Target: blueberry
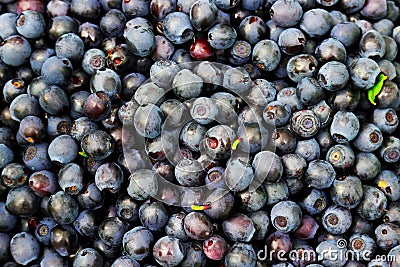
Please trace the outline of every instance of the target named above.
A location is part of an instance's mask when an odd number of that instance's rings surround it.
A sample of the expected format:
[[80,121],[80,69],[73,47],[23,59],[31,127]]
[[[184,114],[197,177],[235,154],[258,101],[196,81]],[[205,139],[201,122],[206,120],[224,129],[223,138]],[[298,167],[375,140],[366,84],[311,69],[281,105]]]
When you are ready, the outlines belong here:
[[137,88],[146,81],[146,77],[142,74],[138,73],[128,73],[122,80],[122,91],[125,96],[130,97],[132,96]]
[[48,88],[41,91],[39,95],[39,103],[42,109],[46,112],[52,115],[60,115],[61,113],[65,113],[66,110],[68,110],[69,106],[68,98],[64,90],[57,86],[53,85]]
[[275,42],[271,40],[261,40],[254,46],[252,56],[253,63],[262,70],[267,71],[271,71],[277,68],[281,58],[281,53],[279,47],[276,42]]
[[283,128],[278,128],[272,132],[272,141],[276,148],[278,153],[291,153],[295,150],[297,142],[297,140],[293,133],[289,130],[285,128],[281,127]]
[[12,119],[19,122],[27,116],[40,116],[41,112],[40,108],[39,103],[35,97],[27,94],[22,94],[18,96],[11,102],[10,107],[10,113],[11,119]]
[[49,196],[53,194],[57,191],[58,185],[56,175],[55,176],[52,172],[45,170],[35,172],[30,176],[29,181],[29,186],[35,194],[42,197],[45,196]]
[[221,159],[229,157],[231,150],[231,145],[235,139],[235,133],[233,129],[226,125],[218,125],[209,129],[205,134],[205,140],[204,144],[205,152],[208,156],[214,159]]
[[288,77],[293,81],[297,83],[301,81],[303,78],[308,77],[313,77],[317,70],[318,62],[316,58],[313,55],[309,54],[300,54],[294,56],[290,58],[286,66],[286,69]]
[[212,192],[205,200],[206,203],[210,203],[210,209],[205,210],[205,214],[207,214],[211,219],[216,220],[224,219],[228,217],[231,213],[233,211],[235,202],[234,199],[233,195],[227,191],[219,188],[218,188]]
[[381,133],[391,134],[396,130],[399,123],[397,114],[396,113],[393,108],[388,108],[384,109],[375,109],[373,113],[373,123],[383,132]]
[[175,44],[181,44],[186,42],[193,38],[194,34],[192,25],[189,16],[181,12],[172,12],[165,17],[162,22],[163,30],[165,35],[169,40]]
[[316,248],[316,252],[318,253],[318,257],[323,265],[321,266],[331,267],[336,266],[338,267],[345,266],[347,259],[344,257],[337,257],[330,255],[325,251],[335,251],[335,254],[340,255],[346,255],[347,251],[346,247],[339,247],[336,240],[328,240],[320,243],[319,244]]
[[146,202],[140,206],[139,213],[139,218],[143,226],[144,226],[153,231],[155,231],[159,230],[165,226],[168,220],[168,213],[163,203],[159,202],[152,202],[148,201]]
[[350,249],[356,252],[356,257],[359,257],[359,259],[363,259],[361,258],[363,254],[367,252],[366,251],[373,253],[375,252],[376,248],[376,244],[373,238],[370,236],[366,234],[355,234],[350,237],[349,241],[349,245]]
[[296,92],[298,96],[298,97],[303,104],[308,106],[317,104],[319,102],[323,99],[324,95],[324,93],[323,89],[316,79],[308,77],[303,77],[299,82],[297,86],[297,90]]
[[269,28],[270,36],[270,40],[277,42],[280,35],[285,29],[286,28],[278,26],[272,19],[266,22],[266,26]]
[[1,179],[3,183],[6,187],[13,188],[19,187],[27,183],[29,175],[29,173],[27,169],[26,169],[24,165],[17,163],[10,163],[4,167],[1,173]]
[[182,129],[180,135],[180,141],[187,147],[193,151],[197,152],[204,137],[205,132],[208,131],[206,127],[194,121],[189,121]]
[[111,193],[117,193],[120,188],[123,182],[124,178],[123,172],[119,165],[115,163],[106,163],[102,165],[96,170],[95,177],[95,183],[97,187],[98,187],[100,191],[106,190],[110,192]]
[[232,27],[226,24],[217,24],[211,28],[208,32],[208,41],[213,48],[218,49],[227,49],[233,46],[234,42],[235,42],[237,37],[237,33],[235,29]]
[[[300,23],[300,28],[304,31],[311,37],[315,38],[316,37],[320,37],[327,33],[330,29],[332,25],[332,20],[330,15],[326,10],[320,9],[312,9],[306,12],[305,12]],[[315,21],[319,21],[316,24]]]
[[370,123],[364,123],[366,124],[362,124],[359,133],[352,143],[358,149],[363,152],[371,152],[377,150],[381,145],[383,141],[383,138],[382,133],[378,127],[374,124]]
[[78,215],[79,209],[78,204],[72,196],[68,194],[63,191],[60,191],[50,196],[48,204],[48,209],[50,213],[56,222],[63,224],[69,224],[73,222]]
[[98,70],[104,68],[106,61],[104,52],[98,49],[92,48],[94,49],[90,49],[85,52],[82,61],[82,66],[85,71],[89,74],[93,74]]
[[185,214],[183,213],[177,213],[170,215],[167,223],[165,227],[165,233],[169,236],[175,237],[183,241],[188,241],[189,239],[184,229],[184,222]]
[[382,170],[378,175],[375,180],[375,184],[381,189],[389,200],[393,202],[398,200],[400,199],[400,195],[398,192],[397,188],[400,186],[399,179],[398,175],[394,172],[389,170]]
[[396,246],[390,250],[388,254],[388,257],[392,257],[396,260],[392,261],[391,260],[391,264],[394,266],[398,266],[399,265],[399,261],[396,257],[397,254],[398,256],[399,249],[400,247],[398,246]]
[[102,120],[106,118],[110,115],[111,111],[111,100],[105,92],[100,91],[89,95],[85,101],[83,103],[81,110],[85,116],[94,121],[97,121]]
[[295,133],[301,137],[305,138],[309,138],[313,136],[318,132],[320,125],[319,119],[312,110],[301,110],[293,113],[291,117],[291,128]]
[[68,84],[72,73],[72,64],[68,59],[63,57],[53,56],[48,59],[44,62],[42,66],[41,73],[44,79],[47,84],[54,85],[62,86]]
[[12,66],[20,66],[24,64],[30,56],[32,50],[30,45],[28,41],[24,37],[17,35],[11,35],[4,40],[0,45],[0,59],[6,64]]
[[61,169],[58,174],[58,182],[61,188],[62,189],[72,195],[78,194],[82,189],[83,187],[83,172],[82,168],[78,165],[74,163],[70,163],[61,168]]
[[307,169],[305,173],[305,179],[308,184],[313,187],[317,189],[321,189],[328,188],[331,186],[334,181],[336,174],[336,173],[333,167],[328,161],[320,160],[315,160],[310,162]]
[[0,212],[1,216],[0,223],[0,230],[5,232],[9,232],[13,230],[17,224],[17,217],[10,213],[6,208],[6,203],[2,202],[0,202]]
[[320,157],[321,150],[319,145],[317,141],[313,138],[311,139],[298,141],[297,144],[295,151],[295,154],[299,155],[304,158],[307,162],[309,162],[316,159]]
[[251,165],[244,161],[239,159],[233,159],[228,162],[224,174],[224,178],[225,182],[230,190],[236,192],[242,191],[246,189],[250,185],[253,180],[254,175],[254,171]]
[[184,259],[185,255],[185,248],[179,239],[172,237],[165,236],[156,241],[153,248],[153,255],[156,261],[162,266],[177,266]]
[[279,36],[278,40],[278,44],[282,51],[283,52],[288,55],[295,55],[301,53],[305,47],[306,43],[306,38],[304,34],[301,30],[294,28],[289,28],[287,29],[282,31],[282,32]]
[[332,146],[328,151],[326,155],[326,161],[327,161],[335,168],[341,170],[349,168],[354,165],[355,157],[353,150],[349,147],[350,146],[339,144]]
[[106,245],[114,247],[119,246],[121,245],[123,241],[122,241],[125,234],[128,230],[128,223],[125,222],[121,220],[117,217],[112,217],[104,220],[99,226],[98,230],[98,234],[100,238]]
[[276,100],[280,102],[289,106],[292,112],[299,110],[303,108],[303,104],[298,96],[296,92],[296,88],[292,87],[287,87],[280,89],[277,95]]
[[237,267],[241,266],[242,267],[255,267],[256,265],[257,258],[254,249],[251,244],[236,242],[233,246],[229,248],[225,256],[225,260],[224,261],[226,266]]
[[266,241],[267,249],[271,252],[269,257],[273,259],[277,259],[278,257],[278,250],[280,251],[281,256],[279,256],[280,257],[283,255],[287,255],[289,252],[293,247],[293,243],[289,235],[290,234],[283,233],[279,231],[274,231],[276,232],[272,232],[267,238]]
[[271,214],[271,221],[273,226],[278,230],[284,233],[294,232],[301,224],[302,214],[300,207],[295,202],[291,201],[283,201],[276,204],[272,207]]
[[279,0],[275,2],[274,2],[269,11],[271,18],[275,23],[277,25],[283,27],[288,27],[296,25],[301,19],[303,15],[303,10],[299,2],[290,0]]
[[79,250],[75,256],[73,262],[73,266],[80,266],[84,265],[89,266],[99,266],[103,264],[103,259],[99,252],[96,250],[92,248],[84,248],[80,250]]
[[330,191],[331,197],[334,203],[343,207],[348,208],[355,208],[361,201],[363,194],[362,182],[358,177],[354,176],[338,176],[333,183]]
[[390,61],[394,59],[397,55],[398,50],[396,42],[393,38],[387,36],[383,36],[385,43],[386,48],[386,52],[383,58]]
[[186,216],[184,220],[184,228],[187,235],[191,238],[197,240],[204,240],[211,236],[213,231],[211,221],[208,216],[202,213],[198,212],[192,212],[187,215]]
[[78,236],[76,232],[72,226],[66,225],[58,224],[51,230],[50,241],[52,246],[56,252],[60,255],[64,257],[71,255],[76,248],[78,244]]
[[397,138],[393,136],[388,136],[390,137],[387,137],[382,146],[379,152],[380,152],[380,156],[384,161],[389,163],[393,163],[398,161],[400,157],[400,149],[399,151],[400,145],[400,140]]
[[50,160],[53,162],[61,164],[67,164],[73,162],[76,157],[78,153],[78,146],[75,141],[71,136],[67,135],[61,135],[54,139],[50,144],[48,148],[48,152]]
[[252,52],[250,43],[246,41],[240,40],[241,41],[236,41],[230,49],[230,53],[229,62],[233,64],[234,65],[241,65],[246,63],[250,60],[251,52]]
[[1,21],[3,22],[1,26],[0,27],[0,37],[3,39],[5,39],[13,35],[16,35],[17,33],[15,22],[17,15],[14,13],[3,13],[0,17]]
[[275,125],[279,127],[285,125],[288,121],[291,115],[291,110],[290,106],[283,103],[279,101],[273,101],[269,103],[268,103],[263,112],[263,117],[266,122],[270,124]]
[[4,233],[1,233],[0,236],[0,259],[3,263],[4,262],[9,259],[10,253],[9,251],[10,247],[10,242],[11,238],[8,234]]
[[195,2],[194,2],[191,8],[190,9],[190,20],[194,28],[199,31],[205,31],[209,29],[214,25],[217,20],[218,13],[218,9],[215,3],[213,2],[200,0]]
[[346,111],[338,111],[334,116],[330,128],[330,132],[332,137],[336,142],[341,143],[345,143],[351,141],[356,138],[360,128],[360,124],[358,119],[354,113]]
[[95,216],[95,212],[89,210],[85,210],[80,213],[73,223],[73,225],[78,234],[82,236],[89,237],[94,237],[98,232],[98,220]]
[[120,218],[129,222],[133,222],[137,220],[138,219],[138,215],[139,205],[135,200],[127,195],[123,195],[118,198],[118,199],[116,203],[117,214]]
[[[86,47],[95,48],[99,47],[99,46],[102,42],[104,38],[104,35],[103,35],[99,26],[95,24],[93,24],[89,22],[84,22],[86,23],[82,23],[76,31],[73,31],[79,35]],[[75,19],[71,22],[75,23]],[[57,38],[59,37],[58,35]]]
[[311,215],[314,215],[322,212],[327,206],[328,200],[326,194],[322,191],[316,189],[312,189],[299,203],[299,205]]
[[[215,104],[217,105],[218,109],[218,120],[222,123],[224,123],[233,122],[231,121],[237,119],[237,115],[236,111],[239,104],[238,105],[238,100],[235,96],[230,93],[222,92],[218,92],[211,95],[211,98],[215,100]],[[220,81],[219,77],[215,77],[219,81],[216,81],[215,80],[211,83],[218,82],[214,85],[221,84],[222,84],[222,78]],[[203,80],[206,81],[208,80]]]
[[138,56],[146,56],[150,55],[153,50],[155,46],[155,39],[154,35],[152,31],[146,28],[142,27],[137,27],[139,28],[133,28],[127,31],[124,35],[125,39],[126,37],[127,44],[132,53]]
[[100,14],[101,8],[100,4],[98,0],[72,0],[71,2],[70,9],[72,14],[78,18],[91,20],[96,19]]
[[395,82],[390,81],[386,81],[383,86],[381,93],[377,95],[377,107],[380,108],[397,108],[400,104],[400,94],[398,88],[398,87]]
[[204,253],[207,257],[208,258],[214,260],[219,260],[223,259],[226,253],[228,248],[227,243],[224,238],[218,235],[213,235],[208,239],[203,242],[203,247]]
[[140,267],[140,264],[135,260],[134,259],[127,256],[121,256],[115,260],[111,266],[112,267]]
[[94,183],[90,183],[86,185],[85,186],[85,191],[77,195],[76,199],[81,206],[86,209],[95,209],[100,207],[103,205],[104,199],[102,196],[101,192]]
[[375,86],[375,81],[378,75],[379,75],[380,69],[378,65],[374,60],[367,58],[361,58],[355,60],[350,64],[349,69],[350,78],[354,86],[364,90],[370,89],[374,84]]
[[251,212],[260,210],[266,203],[267,199],[267,196],[265,191],[263,187],[259,187],[255,190],[252,188],[247,189],[237,194],[237,205],[238,203],[240,209],[245,211],[247,212]]
[[130,0],[125,0],[127,1],[122,1],[122,10],[125,15],[129,18],[136,17],[142,17],[148,15],[150,12],[149,3],[151,2],[147,0],[134,1]]
[[150,249],[153,244],[154,240],[153,234],[147,228],[140,226],[138,226],[128,231],[124,234],[122,242],[123,246],[123,250],[132,258],[136,260],[141,260],[147,256],[151,253]]
[[249,89],[251,87],[252,81],[248,72],[243,68],[230,68],[225,72],[223,80],[223,87],[231,91],[238,93],[243,93]]
[[90,157],[97,160],[101,160],[106,158],[113,152],[114,146],[113,139],[105,132],[100,130],[96,130],[88,133],[82,138],[81,142],[81,146],[85,153]]
[[242,20],[239,26],[238,32],[243,38],[251,44],[255,44],[262,40],[263,36],[266,32],[267,31],[266,26],[264,22],[260,17],[256,16],[248,16]]
[[358,212],[361,217],[368,220],[374,220],[381,217],[384,213],[384,209],[386,209],[387,203],[387,199],[384,193],[378,189],[374,187],[364,185],[363,188],[364,193],[363,198],[360,204],[357,209]]
[[322,219],[322,224],[325,229],[330,233],[335,234],[342,234],[346,232],[350,228],[352,221],[352,217],[351,212],[347,209],[340,206],[334,205],[336,206],[331,206],[327,208],[324,212]]
[[16,19],[16,28],[17,32],[26,38],[33,39],[40,37],[44,31],[46,27],[46,22],[44,16],[40,13],[36,11],[32,10],[26,10],[21,13],[21,15],[20,13]]
[[306,240],[314,238],[318,229],[319,229],[319,225],[316,220],[312,217],[308,215],[304,215],[306,216],[303,216],[301,225],[299,227],[294,233],[297,238],[304,240]]
[[353,22],[348,22],[350,23],[340,23],[334,26],[331,31],[330,36],[336,39],[345,45],[343,46],[350,47],[352,46],[359,40],[361,32],[358,26]]
[[156,61],[159,60],[171,58],[175,50],[173,43],[169,41],[166,37],[158,35],[156,35],[155,38],[155,47],[153,52],[151,56],[152,59]]
[[204,182],[204,174],[203,169],[199,162],[195,160],[189,159],[181,159],[183,160],[179,161],[175,168],[175,176],[179,184],[183,185],[184,186],[199,186],[203,184]]
[[142,169],[134,172],[129,178],[129,185],[127,189],[127,193],[133,198],[137,200],[142,200],[146,199],[150,195],[155,195],[158,191],[158,186],[155,174],[150,170]]
[[315,53],[317,58],[319,62],[325,63],[329,61],[336,61],[344,63],[345,62],[347,57],[346,50],[345,46],[338,40],[334,38],[328,38],[321,42],[319,46],[316,48]]
[[102,70],[98,70],[92,75],[91,82],[91,92],[93,93],[100,92],[104,92],[111,99],[115,99],[117,94],[119,94],[121,89],[121,82],[120,78],[117,74],[117,73],[110,69],[105,68],[107,69]]
[[380,225],[375,229],[375,233],[376,243],[379,247],[385,250],[389,250],[393,248],[398,245],[399,245],[399,226],[396,225],[391,223],[384,223]]
[[355,234],[366,234],[368,235],[372,233],[373,227],[372,221],[367,221],[369,220],[364,219],[358,215],[354,215],[353,218],[353,222],[350,231]]
[[361,38],[359,46],[360,46],[360,55],[366,58],[370,58],[375,60],[377,59],[381,59],[384,55],[386,51],[386,47],[385,42],[382,35],[377,31],[373,30],[372,30],[363,34]]
[[335,61],[330,61],[322,66],[319,71],[318,74],[318,80],[323,88],[329,91],[336,91],[342,89],[347,83],[349,79],[349,73],[346,66],[343,63]]
[[16,234],[11,238],[10,245],[10,252],[14,260],[19,264],[26,265],[39,258],[40,250],[40,246],[37,240],[29,233],[25,232],[21,232]]
[[255,232],[255,228],[253,223],[251,219],[245,215],[243,214],[238,213],[233,215],[228,219],[222,222],[223,231],[228,238],[233,241],[249,242],[253,236]]
[[279,180],[279,181],[271,183],[270,182],[266,182],[263,184],[264,186],[266,197],[266,205],[270,206],[276,204],[281,201],[288,200],[289,196],[289,190],[287,185],[285,181],[281,180]]
[[264,79],[255,79],[254,81],[253,79],[253,84],[250,88],[248,95],[248,101],[253,105],[256,107],[260,107],[264,108],[266,105],[274,100],[277,94],[276,89],[273,85],[273,84]]

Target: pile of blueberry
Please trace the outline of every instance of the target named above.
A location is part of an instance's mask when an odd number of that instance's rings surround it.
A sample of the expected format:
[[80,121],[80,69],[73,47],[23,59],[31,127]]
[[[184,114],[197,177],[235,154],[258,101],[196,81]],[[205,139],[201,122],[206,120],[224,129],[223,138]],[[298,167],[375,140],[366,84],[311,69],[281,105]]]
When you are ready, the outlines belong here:
[[179,266],[274,267],[400,267],[400,133],[399,122],[400,100],[400,62],[397,55],[400,42],[400,0],[20,0],[0,0],[0,219],[0,266],[81,267]]

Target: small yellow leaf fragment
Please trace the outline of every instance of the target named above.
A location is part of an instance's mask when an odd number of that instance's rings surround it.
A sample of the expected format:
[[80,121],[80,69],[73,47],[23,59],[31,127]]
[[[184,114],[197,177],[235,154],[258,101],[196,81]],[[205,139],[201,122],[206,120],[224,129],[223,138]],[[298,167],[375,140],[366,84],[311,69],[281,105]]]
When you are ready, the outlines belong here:
[[80,155],[87,158],[89,156],[84,152],[82,151],[78,153]]
[[197,211],[202,211],[206,210],[210,208],[210,205],[192,205],[191,208],[192,210]]
[[378,187],[381,188],[386,188],[387,186],[387,182],[383,180],[381,180],[380,182],[379,180]]
[[236,150],[238,145],[242,140],[242,138],[239,138],[235,140],[232,145],[232,150]]

